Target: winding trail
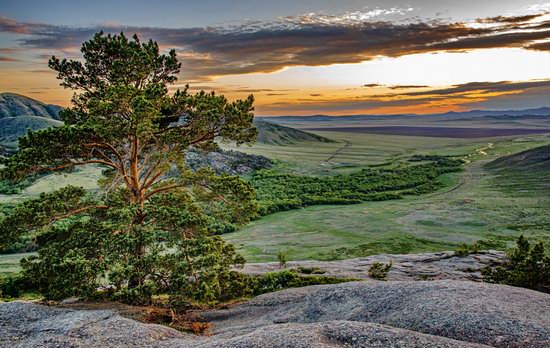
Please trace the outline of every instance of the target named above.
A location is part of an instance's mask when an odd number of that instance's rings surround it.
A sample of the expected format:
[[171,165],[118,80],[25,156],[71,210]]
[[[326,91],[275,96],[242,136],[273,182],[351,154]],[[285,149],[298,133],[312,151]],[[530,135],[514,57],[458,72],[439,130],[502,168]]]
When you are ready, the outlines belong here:
[[[342,152],[351,147],[353,142],[345,140],[342,140],[345,144],[337,149],[329,155],[330,156],[318,165],[322,165],[327,164],[331,161]],[[317,170],[317,168],[314,168],[301,173],[302,174],[307,174],[313,172]]]

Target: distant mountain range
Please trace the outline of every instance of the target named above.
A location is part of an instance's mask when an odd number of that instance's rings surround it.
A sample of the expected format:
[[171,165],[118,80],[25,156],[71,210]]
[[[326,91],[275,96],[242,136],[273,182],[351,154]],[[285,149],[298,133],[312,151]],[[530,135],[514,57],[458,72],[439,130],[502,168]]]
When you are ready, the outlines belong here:
[[342,120],[360,120],[364,119],[375,120],[386,119],[389,117],[444,117],[457,118],[480,117],[503,116],[513,117],[530,116],[550,116],[550,107],[541,107],[541,108],[518,110],[502,110],[498,111],[492,110],[474,110],[462,112],[451,112],[435,114],[401,114],[383,115],[373,114],[351,115],[344,115],[334,116],[318,114],[320,115],[300,116],[261,116],[257,118],[275,121],[279,120],[292,122],[293,121],[307,121],[318,122],[329,121],[337,119]]

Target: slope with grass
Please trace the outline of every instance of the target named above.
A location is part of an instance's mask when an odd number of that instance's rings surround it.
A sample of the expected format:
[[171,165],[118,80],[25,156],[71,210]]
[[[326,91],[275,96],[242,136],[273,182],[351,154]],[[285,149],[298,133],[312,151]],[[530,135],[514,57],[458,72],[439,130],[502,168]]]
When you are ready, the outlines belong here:
[[512,179],[513,176],[519,176],[524,180],[530,181],[530,187],[537,189],[546,189],[550,188],[550,145],[546,145],[523,151],[519,153],[501,157],[487,164],[487,168],[494,171],[504,179]]
[[258,130],[258,134],[257,141],[262,144],[279,145],[292,145],[304,142],[314,142],[331,143],[333,140],[308,132],[272,123],[262,120],[255,120],[254,124]]
[[59,126],[63,124],[62,122],[54,119],[38,116],[17,116],[15,117],[8,117],[0,118],[0,143],[6,147],[11,148],[16,148],[17,146],[18,138],[25,135],[28,129],[35,130]]
[[0,93],[0,144],[8,153],[13,151],[17,148],[18,138],[25,135],[28,129],[36,130],[46,128],[63,125],[59,118],[59,112],[63,108],[59,106],[46,104],[31,98],[17,94],[11,93]]
[[59,120],[59,111],[63,109],[61,106],[46,104],[37,100],[21,95],[13,93],[0,93],[0,118],[22,116],[37,116],[57,120]]

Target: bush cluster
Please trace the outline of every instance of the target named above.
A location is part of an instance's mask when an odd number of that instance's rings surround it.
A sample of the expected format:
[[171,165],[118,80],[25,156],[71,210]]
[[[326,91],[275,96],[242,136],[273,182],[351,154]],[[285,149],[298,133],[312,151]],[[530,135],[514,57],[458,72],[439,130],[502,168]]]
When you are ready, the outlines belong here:
[[444,157],[430,156],[431,162],[397,168],[375,169],[364,169],[356,173],[322,177],[317,177],[280,173],[273,170],[263,170],[255,172],[250,181],[260,206],[259,215],[267,215],[275,212],[295,209],[311,205],[334,204],[354,204],[366,201],[376,201],[394,199],[398,199],[408,194],[420,194],[434,191],[442,186],[438,178],[441,174],[460,171],[463,163],[461,160]]
[[512,250],[508,253],[508,260],[501,265],[494,267],[489,267],[482,270],[482,274],[487,282],[503,284],[514,286],[527,288],[543,292],[550,293],[550,258],[545,252],[544,245],[542,241],[532,246],[522,234],[518,239],[516,248]]

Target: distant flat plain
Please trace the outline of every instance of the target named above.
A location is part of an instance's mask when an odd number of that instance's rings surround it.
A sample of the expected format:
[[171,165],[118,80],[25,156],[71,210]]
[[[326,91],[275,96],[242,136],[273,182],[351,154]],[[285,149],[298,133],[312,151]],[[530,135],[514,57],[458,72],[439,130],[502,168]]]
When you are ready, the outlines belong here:
[[368,127],[356,126],[354,127],[332,127],[304,128],[304,130],[311,131],[320,131],[343,132],[357,133],[380,134],[390,135],[413,136],[431,137],[454,138],[483,138],[507,136],[539,134],[550,133],[550,129],[540,128],[488,128],[466,127],[441,127],[419,126],[370,126]]

